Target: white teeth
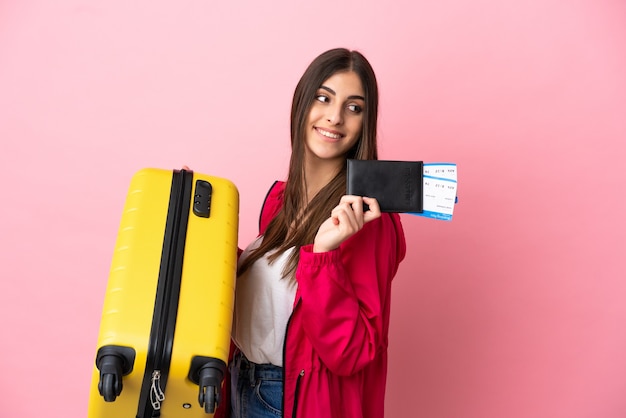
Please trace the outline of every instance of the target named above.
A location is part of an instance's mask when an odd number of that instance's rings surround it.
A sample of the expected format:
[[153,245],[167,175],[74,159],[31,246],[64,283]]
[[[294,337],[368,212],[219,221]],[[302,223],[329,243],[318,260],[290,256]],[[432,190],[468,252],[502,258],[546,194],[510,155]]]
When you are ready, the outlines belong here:
[[318,129],[318,132],[325,136],[333,139],[337,139],[341,138],[341,135],[332,133],[321,129]]

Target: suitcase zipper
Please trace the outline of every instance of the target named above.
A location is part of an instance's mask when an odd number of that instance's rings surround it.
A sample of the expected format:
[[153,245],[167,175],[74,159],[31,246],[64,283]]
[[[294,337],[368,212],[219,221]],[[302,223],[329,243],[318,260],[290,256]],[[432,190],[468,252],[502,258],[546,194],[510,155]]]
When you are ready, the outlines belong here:
[[173,173],[168,211],[164,235],[162,255],[156,294],[152,325],[143,382],[139,399],[137,418],[149,418],[159,415],[161,404],[165,399],[164,393],[168,378],[181,284],[185,242],[192,189],[193,174],[182,170]]
[[155,370],[152,375],[152,381],[150,391],[150,399],[152,406],[154,410],[160,410],[161,406],[161,402],[165,399],[164,393],[161,387],[160,376],[160,370]]

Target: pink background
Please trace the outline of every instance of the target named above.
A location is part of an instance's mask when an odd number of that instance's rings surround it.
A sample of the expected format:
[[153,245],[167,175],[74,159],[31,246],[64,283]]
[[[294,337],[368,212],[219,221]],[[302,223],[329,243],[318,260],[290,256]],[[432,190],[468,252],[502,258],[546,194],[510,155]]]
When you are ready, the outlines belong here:
[[255,235],[259,205],[272,180],[285,176],[288,159],[288,122],[291,94],[300,75],[313,57],[330,47],[343,46],[364,51],[377,72],[381,91],[381,158],[457,162],[460,175],[459,202],[452,223],[402,215],[410,251],[394,284],[387,410],[389,417],[461,418],[582,417],[623,418],[626,414],[626,286],[623,215],[626,210],[623,164],[626,156],[626,3],[622,0],[466,0],[370,2],[354,1],[266,2],[162,1],[6,0],[0,3],[0,174],[2,183],[0,317],[0,415],[8,417],[85,417],[101,309],[115,237],[130,176],[141,167],[179,168],[184,163],[199,171],[232,179],[241,192],[240,241],[243,246]]

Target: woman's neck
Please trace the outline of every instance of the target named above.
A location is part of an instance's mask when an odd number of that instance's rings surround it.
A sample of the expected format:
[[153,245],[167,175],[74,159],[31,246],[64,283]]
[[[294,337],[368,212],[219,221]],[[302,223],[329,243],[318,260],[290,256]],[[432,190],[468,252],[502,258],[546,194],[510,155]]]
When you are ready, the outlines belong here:
[[346,164],[344,160],[331,160],[333,161],[325,160],[319,160],[305,165],[305,182],[307,203],[311,201],[323,187],[324,187],[342,170],[342,164]]

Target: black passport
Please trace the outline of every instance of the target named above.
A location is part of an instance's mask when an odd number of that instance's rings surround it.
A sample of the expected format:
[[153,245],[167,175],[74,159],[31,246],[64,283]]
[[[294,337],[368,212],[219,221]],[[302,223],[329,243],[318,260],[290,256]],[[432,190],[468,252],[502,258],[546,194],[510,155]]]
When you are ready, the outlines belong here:
[[423,212],[423,161],[358,160],[347,159],[347,194],[376,198],[378,202],[382,212]]

